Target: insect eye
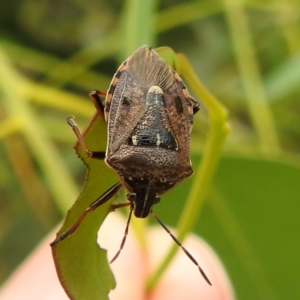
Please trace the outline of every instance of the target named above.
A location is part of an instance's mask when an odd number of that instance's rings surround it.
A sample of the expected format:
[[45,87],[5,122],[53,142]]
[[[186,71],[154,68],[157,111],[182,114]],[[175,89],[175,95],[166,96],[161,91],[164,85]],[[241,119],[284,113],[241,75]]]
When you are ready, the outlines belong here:
[[128,195],[127,193],[127,198],[130,202],[134,202],[136,198],[136,193],[129,193]]
[[130,105],[130,102],[128,98],[127,97],[123,97],[122,102],[123,105],[128,106]]

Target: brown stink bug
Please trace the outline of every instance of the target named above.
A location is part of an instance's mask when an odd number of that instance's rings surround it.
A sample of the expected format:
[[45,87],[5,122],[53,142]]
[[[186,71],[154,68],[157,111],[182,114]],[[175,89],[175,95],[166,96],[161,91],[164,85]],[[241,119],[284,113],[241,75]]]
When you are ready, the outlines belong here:
[[122,249],[125,242],[132,211],[137,218],[144,218],[151,214],[163,227],[196,265],[207,282],[211,285],[210,281],[196,261],[152,211],[153,205],[158,203],[162,195],[193,173],[190,158],[190,137],[193,121],[193,116],[199,109],[198,102],[191,97],[178,74],[151,48],[147,46],[143,46],[135,51],[119,68],[113,78],[103,105],[100,98],[106,95],[97,91],[92,91],[91,96],[99,114],[106,121],[108,128],[108,136],[106,152],[91,151],[87,149],[82,135],[73,119],[68,117],[68,122],[76,135],[80,144],[90,158],[104,159],[107,165],[115,171],[121,181],[112,187],[89,206],[71,228],[52,242],[52,246],[74,232],[87,213],[95,209],[113,197],[122,185],[126,188],[129,202],[116,205],[112,205],[112,209],[123,206],[130,206],[130,213],[121,247],[111,262],[115,260]]

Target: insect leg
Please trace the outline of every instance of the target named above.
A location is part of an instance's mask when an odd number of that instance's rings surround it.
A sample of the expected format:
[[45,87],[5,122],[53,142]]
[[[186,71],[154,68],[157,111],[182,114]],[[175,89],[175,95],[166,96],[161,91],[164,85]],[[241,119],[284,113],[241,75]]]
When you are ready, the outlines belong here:
[[103,159],[101,160],[105,159],[105,152],[103,151],[92,151],[88,150],[83,137],[77,125],[74,120],[74,117],[68,117],[67,120],[68,124],[70,125],[78,140],[78,141],[84,150],[90,158]]
[[157,217],[155,213],[151,210],[150,212],[151,214],[164,229],[168,232],[171,237],[175,242],[177,245],[181,247],[181,248],[185,253],[198,268],[201,274],[206,281],[209,285],[212,285],[210,281],[203,270],[199,265],[197,261],[195,259],[187,250],[178,240],[171,232],[161,220]]
[[131,205],[131,202],[125,202],[127,203],[112,204],[110,208],[110,211],[115,211],[115,209]]
[[[118,251],[111,261],[110,260],[110,264],[114,262],[116,260],[124,246],[124,244],[125,244],[128,233],[129,226],[132,214],[133,208],[134,208],[132,203],[128,203],[131,205],[130,208],[130,212],[126,226],[124,234],[120,247]],[[128,204],[127,202],[126,204]]]
[[96,107],[98,113],[105,122],[104,111],[104,106],[102,102],[100,97],[106,97],[106,93],[96,90],[92,90],[89,95],[91,98],[93,102],[95,107]]
[[83,212],[72,226],[65,232],[54,240],[50,245],[53,246],[58,242],[63,240],[64,239],[68,236],[75,232],[75,231],[81,223],[82,221],[88,213],[94,210],[106,202],[114,196],[121,186],[122,185],[121,183],[117,183],[108,190],[96,200]]

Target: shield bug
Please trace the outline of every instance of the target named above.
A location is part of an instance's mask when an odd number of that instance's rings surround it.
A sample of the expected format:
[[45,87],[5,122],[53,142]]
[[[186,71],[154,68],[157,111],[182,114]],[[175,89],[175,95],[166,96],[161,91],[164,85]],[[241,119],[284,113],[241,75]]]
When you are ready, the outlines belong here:
[[[132,213],[138,218],[144,218],[151,214],[170,235],[196,265],[206,281],[211,285],[209,280],[197,262],[153,212],[152,207],[159,202],[162,195],[193,173],[190,158],[190,137],[193,121],[193,116],[199,109],[198,102],[191,97],[178,74],[150,47],[144,46],[135,51],[119,68],[113,78],[106,95],[97,91],[92,91],[91,96],[99,114],[107,124],[108,139],[106,152],[89,150],[86,146],[82,135],[73,119],[68,117],[68,122],[77,137],[80,144],[90,158],[104,159],[107,165],[115,171],[121,180],[103,194],[86,209],[72,227],[52,242],[52,246],[74,232],[87,213],[95,209],[113,197],[122,185],[126,188],[129,202],[120,204],[112,205],[112,210],[124,206],[130,206],[130,212],[124,236],[119,250],[111,262],[117,258],[123,247],[125,242]],[[101,96],[106,96],[104,106],[101,101]]]

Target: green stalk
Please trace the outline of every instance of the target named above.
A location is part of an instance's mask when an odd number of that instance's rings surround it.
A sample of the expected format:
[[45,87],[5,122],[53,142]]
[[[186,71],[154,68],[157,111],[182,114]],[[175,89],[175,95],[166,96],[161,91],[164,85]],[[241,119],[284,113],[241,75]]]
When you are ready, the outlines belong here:
[[46,77],[43,83],[50,85],[56,85],[56,87],[61,87],[65,84],[72,81],[77,77],[88,70],[92,66],[103,59],[110,56],[114,55],[117,51],[119,46],[118,39],[118,31],[113,31],[109,36],[102,40],[97,40],[92,44],[86,47],[79,51],[68,59],[60,63],[56,66],[52,68],[46,73]]
[[298,5],[297,1],[293,0],[279,1],[281,0],[273,0],[274,4],[272,5],[278,7],[277,14],[278,22],[276,22],[278,29],[282,31],[282,33],[285,38],[291,56],[297,56],[299,52],[300,47],[299,34],[299,28],[295,24],[294,20],[298,18],[299,11],[298,10]]
[[224,0],[225,7],[225,11],[228,22],[233,44],[235,50],[237,62],[242,82],[245,92],[245,97],[247,101],[252,120],[258,135],[261,151],[266,154],[278,155],[281,151],[280,146],[279,139],[276,132],[273,118],[264,89],[261,76],[259,69],[259,65],[255,55],[255,50],[251,38],[250,30],[247,17],[242,5],[242,1],[232,0]]
[[155,46],[155,16],[158,0],[127,0],[125,6],[124,13],[121,24],[122,31],[120,33],[121,44],[120,55],[121,61],[124,61],[124,57],[128,57],[134,51],[139,47],[146,44],[150,46]]
[[178,4],[173,6],[171,6],[163,11],[159,12],[156,18],[156,22],[157,32],[163,32],[196,21],[209,17],[222,11],[222,7],[219,2],[220,1],[214,0],[208,0],[204,1],[199,1],[183,2],[182,4]]
[[[177,230],[177,238],[182,241],[186,235],[188,233],[193,229],[206,199],[220,158],[226,137],[229,131],[229,127],[227,123],[227,111],[220,102],[219,102],[207,91],[198,78],[187,58],[183,54],[178,54],[176,58],[174,53],[169,55],[169,61],[171,56],[173,56],[173,63],[178,73],[183,75],[186,81],[192,88],[198,97],[202,99],[206,106],[211,120],[211,130],[207,141],[203,158],[195,173],[192,187],[185,207],[180,218]],[[175,244],[173,244],[159,266],[149,278],[146,285],[147,291],[151,291],[157,284],[178,250],[179,247]]]
[[5,55],[0,48],[0,76],[1,88],[3,95],[3,104],[7,113],[8,113],[12,125],[14,126],[18,125],[18,130],[24,137],[33,155],[39,164],[43,172],[52,194],[57,203],[58,207],[64,214],[78,194],[78,190],[60,158],[59,154],[40,125],[38,118],[25,99],[22,93],[23,87],[26,83],[13,68]]
[[[155,41],[155,15],[158,2],[157,0],[127,0],[125,5],[124,14],[122,17],[120,36],[121,41],[120,43],[121,47],[119,53],[120,61],[124,61],[129,56],[139,47],[146,44],[150,46],[154,45]],[[147,252],[147,244],[145,232],[147,227],[147,219],[142,219],[132,218],[132,226],[143,250]]]

